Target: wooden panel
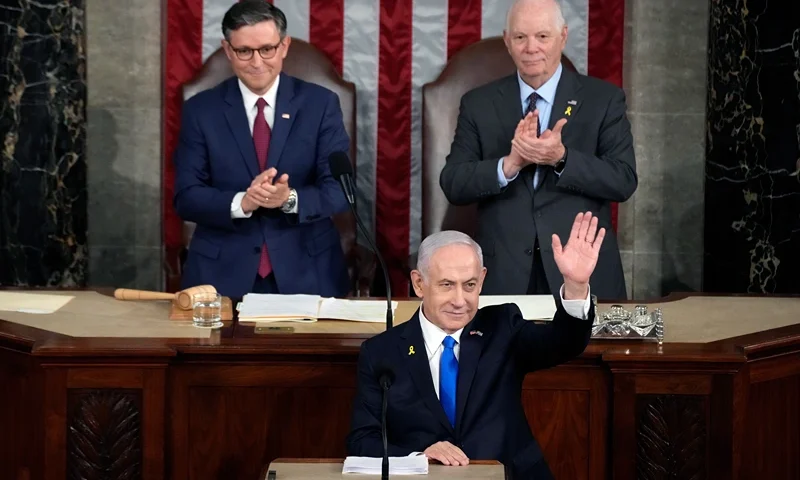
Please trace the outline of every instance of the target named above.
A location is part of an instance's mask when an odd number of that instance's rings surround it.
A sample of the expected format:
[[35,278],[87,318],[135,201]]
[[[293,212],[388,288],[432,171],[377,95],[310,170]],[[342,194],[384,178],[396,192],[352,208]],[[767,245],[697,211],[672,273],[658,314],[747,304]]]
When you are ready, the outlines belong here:
[[665,394],[688,395],[709,395],[711,392],[712,376],[708,375],[682,374],[637,374],[636,379],[636,394]]
[[41,376],[32,359],[26,354],[0,348],[0,479],[37,479],[42,477],[42,443],[43,421],[41,413],[42,391]]
[[589,391],[526,390],[522,394],[523,407],[534,435],[542,448],[546,460],[555,478],[589,479]]
[[122,480],[142,479],[142,399],[140,390],[106,389],[73,389],[68,393],[67,418],[67,478],[91,480],[112,478]]
[[67,388],[143,388],[143,370],[136,368],[115,368],[111,367],[101,368],[71,368],[68,373],[67,378]]
[[151,369],[144,369],[142,398],[143,404],[143,480],[159,480],[165,478],[165,452],[166,444],[165,439],[166,433],[165,429],[166,423],[166,368]]
[[636,467],[636,478],[644,480],[676,479],[701,480],[711,477],[707,469],[708,425],[708,399],[704,397],[681,395],[639,395],[636,404],[637,430]]
[[607,478],[610,466],[608,451],[610,420],[608,383],[610,378],[607,372],[594,366],[560,366],[527,375],[523,384],[522,403],[532,431],[542,447],[548,463],[556,478],[585,478],[596,480]]
[[342,457],[346,454],[344,440],[348,432],[354,389],[337,388],[191,387],[188,394],[188,436],[192,439],[188,449],[188,479],[195,480],[226,478],[256,478],[262,466],[279,457]]
[[44,373],[45,378],[44,389],[44,424],[45,438],[44,467],[45,471],[44,476],[45,480],[62,480],[66,478],[67,446],[66,426],[67,422],[67,371],[63,368],[47,368]]
[[739,478],[786,479],[800,479],[800,404],[800,375],[786,378],[753,384],[749,388],[749,397],[747,410],[745,442],[742,451],[742,468],[744,473]]

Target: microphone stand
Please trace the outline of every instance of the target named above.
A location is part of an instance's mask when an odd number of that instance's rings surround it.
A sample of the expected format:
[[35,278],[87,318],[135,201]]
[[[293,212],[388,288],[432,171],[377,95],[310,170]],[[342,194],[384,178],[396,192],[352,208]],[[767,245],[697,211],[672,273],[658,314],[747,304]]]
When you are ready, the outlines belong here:
[[388,400],[388,390],[386,385],[384,382],[382,385],[383,394],[382,405],[382,419],[381,417],[382,432],[383,452],[381,480],[388,480],[389,470],[388,448],[387,433],[386,416]]
[[391,304],[391,287],[387,268],[385,262],[376,245],[367,231],[356,212],[354,202],[347,201],[356,220],[358,226],[367,240],[371,248],[376,255],[382,269],[386,286],[387,298],[386,323],[386,329],[389,330],[393,325],[393,318]]

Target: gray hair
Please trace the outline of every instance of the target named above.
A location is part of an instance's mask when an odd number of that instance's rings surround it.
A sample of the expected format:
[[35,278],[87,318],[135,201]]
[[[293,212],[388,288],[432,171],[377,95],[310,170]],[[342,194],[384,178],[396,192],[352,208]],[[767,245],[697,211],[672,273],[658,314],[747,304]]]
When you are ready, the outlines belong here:
[[267,21],[274,21],[282,39],[286,36],[287,28],[287,23],[285,15],[281,10],[265,0],[241,0],[233,5],[225,14],[222,21],[222,31],[225,39],[229,42],[231,32],[239,29],[244,26],[250,26]]
[[427,278],[428,270],[431,258],[437,250],[450,245],[465,245],[471,247],[477,256],[481,268],[483,268],[483,257],[482,250],[479,244],[473,240],[470,236],[458,231],[448,230],[438,232],[430,235],[423,240],[419,248],[416,269],[422,274],[423,278]]
[[[556,25],[556,29],[561,30],[566,24],[562,9],[559,0],[551,0],[555,5]],[[511,19],[515,10],[518,5],[525,3],[532,3],[531,0],[515,0],[509,8],[507,13],[506,26],[506,31],[510,31],[510,27]],[[541,3],[541,0],[533,0],[535,2]]]

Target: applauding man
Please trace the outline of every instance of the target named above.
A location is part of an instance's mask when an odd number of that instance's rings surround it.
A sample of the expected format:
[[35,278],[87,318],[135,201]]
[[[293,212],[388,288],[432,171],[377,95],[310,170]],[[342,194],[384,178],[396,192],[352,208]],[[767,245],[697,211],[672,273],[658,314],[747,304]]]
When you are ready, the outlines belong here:
[[592,211],[608,234],[593,277],[594,292],[601,300],[626,298],[626,287],[616,238],[611,230],[611,203],[626,201],[635,192],[637,181],[634,152],[623,91],[610,83],[575,73],[562,65],[562,52],[567,42],[567,26],[556,0],[518,0],[509,11],[504,41],[517,69],[517,73],[468,92],[462,99],[455,137],[439,182],[445,195],[454,205],[477,204],[479,214],[476,239],[482,248],[489,271],[484,288],[484,294],[556,294],[561,279],[548,240],[553,233],[564,237],[569,231],[571,220],[579,211]]

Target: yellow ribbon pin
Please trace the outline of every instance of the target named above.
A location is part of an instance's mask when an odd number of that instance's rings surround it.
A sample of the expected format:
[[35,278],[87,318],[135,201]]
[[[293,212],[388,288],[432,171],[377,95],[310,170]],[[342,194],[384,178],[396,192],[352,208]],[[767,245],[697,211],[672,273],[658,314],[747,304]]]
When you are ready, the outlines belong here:
[[409,350],[408,355],[414,355],[415,353],[414,346],[409,346]]
[[572,107],[570,106],[568,106],[565,112],[565,115],[570,116],[571,116],[571,111]]

